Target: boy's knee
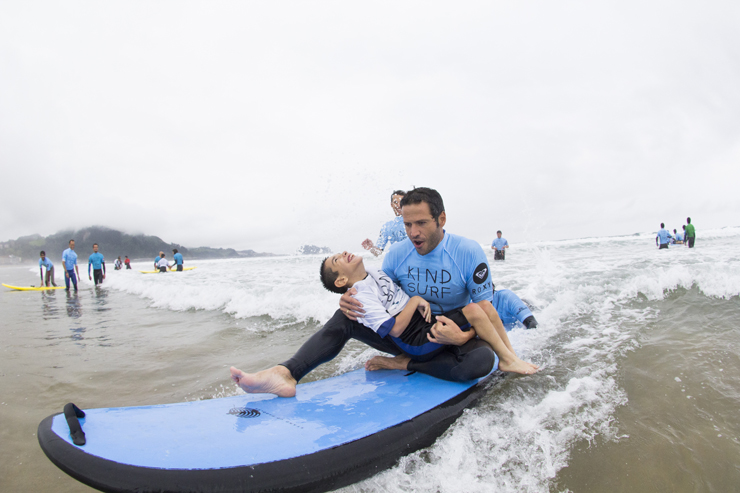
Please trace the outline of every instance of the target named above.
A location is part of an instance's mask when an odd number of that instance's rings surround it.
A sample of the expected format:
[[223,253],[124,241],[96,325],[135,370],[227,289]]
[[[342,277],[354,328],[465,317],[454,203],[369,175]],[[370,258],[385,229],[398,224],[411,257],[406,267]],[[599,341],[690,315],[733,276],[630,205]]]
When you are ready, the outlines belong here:
[[463,313],[467,319],[485,317],[486,315],[483,309],[476,303],[471,303],[463,308]]

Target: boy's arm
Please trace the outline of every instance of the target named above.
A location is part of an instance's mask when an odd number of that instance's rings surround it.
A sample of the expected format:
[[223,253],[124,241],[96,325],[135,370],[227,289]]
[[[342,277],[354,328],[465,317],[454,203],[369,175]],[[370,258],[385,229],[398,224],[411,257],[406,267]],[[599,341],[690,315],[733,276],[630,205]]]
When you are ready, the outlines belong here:
[[418,296],[413,296],[403,309],[395,318],[395,322],[393,327],[388,334],[396,338],[400,336],[408,326],[415,312],[422,302],[428,304],[424,299]]

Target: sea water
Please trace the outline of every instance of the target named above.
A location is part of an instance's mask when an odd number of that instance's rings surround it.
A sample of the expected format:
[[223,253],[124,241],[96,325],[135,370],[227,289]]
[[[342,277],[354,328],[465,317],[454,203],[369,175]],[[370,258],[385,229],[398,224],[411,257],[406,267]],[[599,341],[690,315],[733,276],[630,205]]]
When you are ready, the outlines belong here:
[[[488,256],[496,289],[510,288],[531,305],[540,325],[536,330],[515,329],[509,335],[520,357],[541,365],[536,376],[505,376],[474,408],[467,410],[433,446],[403,458],[398,465],[343,491],[453,492],[590,491],[737,491],[740,484],[740,267],[740,227],[701,232],[694,249],[679,245],[658,251],[652,234],[511,245],[505,261],[494,261],[489,245],[482,245]],[[83,408],[141,405],[223,397],[241,393],[227,378],[230,365],[254,372],[286,359],[336,311],[338,297],[323,290],[317,278],[321,255],[185,262],[198,268],[189,272],[145,275],[137,271],[151,268],[148,263],[134,263],[134,270],[109,271],[103,287],[94,288],[85,275],[78,292],[0,292],[0,417],[0,491],[92,491],[55,468],[39,448],[35,434],[39,422],[71,401]],[[376,352],[352,341],[338,357],[305,377],[308,382],[358,368]],[[37,267],[0,267],[2,282],[18,285],[38,284]],[[366,254],[366,265],[380,268],[381,260]]]

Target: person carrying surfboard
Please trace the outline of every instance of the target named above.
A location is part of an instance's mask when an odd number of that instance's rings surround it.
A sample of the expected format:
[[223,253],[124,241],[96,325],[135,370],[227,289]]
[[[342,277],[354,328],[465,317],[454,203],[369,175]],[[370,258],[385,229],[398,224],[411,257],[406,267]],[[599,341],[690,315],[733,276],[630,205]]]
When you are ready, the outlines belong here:
[[[432,313],[436,315],[468,305],[471,300],[483,309],[506,347],[515,354],[502,323],[492,304],[493,286],[489,276],[490,270],[486,256],[478,242],[445,232],[446,215],[442,199],[438,191],[428,188],[416,188],[406,194],[400,203],[404,225],[408,238],[390,246],[384,257],[382,270],[408,294],[420,296],[430,303]],[[356,339],[376,349],[397,356],[393,358],[376,356],[366,364],[369,369],[397,369],[421,372],[441,379],[453,381],[468,381],[488,375],[495,362],[495,355],[490,345],[476,336],[474,329],[464,333],[454,321],[430,329],[431,341],[444,345],[445,349],[426,362],[409,360],[391,340],[383,338],[357,321],[364,313],[361,302],[352,297],[356,290],[351,289],[340,298],[340,308],[322,328],[307,340],[290,359],[271,368],[250,375],[231,366],[231,377],[244,391],[252,393],[270,393],[285,397],[294,396],[297,382],[317,366],[336,357],[349,339]]]
[[65,280],[66,290],[70,290],[70,280],[72,283],[76,292],[77,290],[77,280],[79,277],[79,271],[77,263],[77,255],[74,250],[75,246],[75,242],[73,239],[69,241],[69,247],[63,251],[62,257],[63,267],[65,271]]
[[[50,284],[55,287],[57,286],[55,282],[54,275],[54,268],[53,264],[46,256],[45,251],[40,251],[39,268],[40,268],[41,284],[43,286],[50,286]],[[44,266],[46,269],[46,277],[44,280],[44,275],[43,270]]]

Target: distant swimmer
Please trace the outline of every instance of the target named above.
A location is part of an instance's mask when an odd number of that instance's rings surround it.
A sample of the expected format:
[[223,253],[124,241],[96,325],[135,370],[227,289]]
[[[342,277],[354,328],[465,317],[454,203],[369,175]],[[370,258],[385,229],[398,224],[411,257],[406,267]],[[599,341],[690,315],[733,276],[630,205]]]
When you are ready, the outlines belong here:
[[378,256],[383,252],[387,244],[392,244],[403,240],[407,238],[405,227],[401,215],[400,202],[407,193],[401,190],[395,190],[391,196],[391,207],[396,217],[392,220],[386,223],[382,226],[376,245],[368,238],[362,242],[363,248],[370,251],[373,255]]
[[[54,268],[53,264],[46,256],[45,251],[41,251],[40,254],[39,264],[41,280],[41,285],[49,287],[51,282],[51,286],[56,286],[54,275]],[[44,275],[43,270],[44,266],[46,269],[46,277],[44,280]]]
[[168,268],[169,268],[169,264],[163,252],[160,252],[161,256],[159,261],[157,263],[157,267],[160,272],[167,272]]
[[74,250],[75,246],[75,242],[73,239],[69,241],[69,248],[65,250],[62,255],[62,261],[65,272],[65,280],[66,290],[70,290],[70,280],[74,286],[76,292],[78,288],[77,284],[77,280],[79,277],[79,271],[77,263],[77,255]]
[[532,329],[538,326],[537,321],[529,308],[513,291],[506,289],[498,290],[494,288],[493,305],[500,317],[503,325],[512,325],[518,322],[522,323],[527,329]]
[[[89,255],[88,268],[88,276],[90,281],[94,278],[95,286],[102,284],[106,274],[105,267],[104,256],[98,252],[99,247],[96,242],[93,246],[93,254]],[[92,276],[90,272],[91,268],[93,269]]]
[[494,260],[505,260],[505,249],[509,248],[508,241],[504,238],[502,238],[502,233],[499,229],[497,232],[497,238],[493,240],[491,248],[495,250],[494,256]]
[[672,238],[668,230],[665,230],[664,223],[660,223],[660,228],[661,228],[658,232],[656,238],[656,243],[659,247],[659,249],[667,249],[669,244],[669,239]]
[[125,256],[124,264],[125,264],[127,270],[130,269],[131,269],[131,263],[129,258],[127,257],[129,256]]
[[122,263],[120,255],[116,260],[114,264],[114,270],[121,270],[122,268]]
[[677,244],[682,244],[684,243],[683,238],[684,238],[682,233],[677,232],[677,230],[675,229],[673,230],[674,234],[674,243]]
[[686,234],[686,243],[688,244],[688,248],[693,248],[694,246],[696,232],[695,234],[695,228],[693,224],[691,224],[691,218],[687,216],[687,223],[685,228]]
[[182,254],[178,252],[178,249],[173,249],[173,259],[175,263],[177,272],[178,271],[182,271],[184,262]]

